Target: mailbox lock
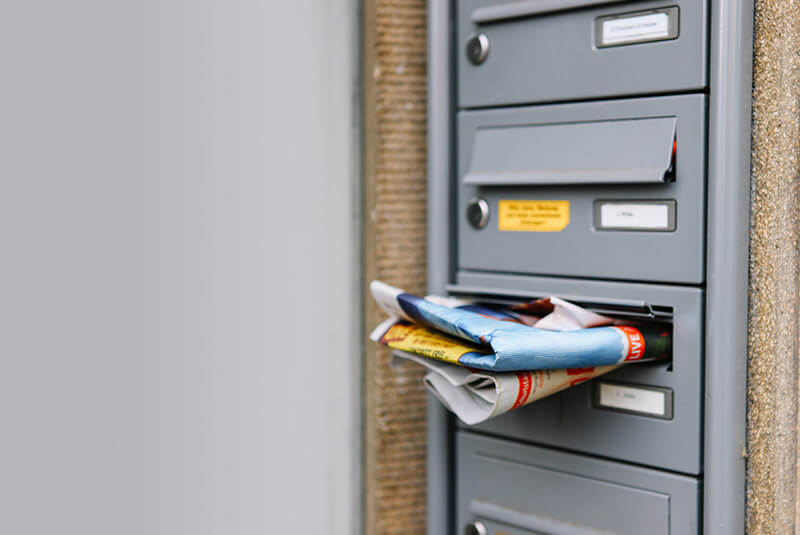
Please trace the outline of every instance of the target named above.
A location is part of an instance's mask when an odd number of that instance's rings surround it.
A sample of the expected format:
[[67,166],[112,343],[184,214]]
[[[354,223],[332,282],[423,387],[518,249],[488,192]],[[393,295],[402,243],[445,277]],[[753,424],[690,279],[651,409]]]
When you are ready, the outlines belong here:
[[473,198],[468,205],[466,213],[468,220],[473,227],[477,229],[482,229],[488,223],[490,211],[489,205],[486,200],[479,198]]
[[465,529],[465,535],[488,535],[488,531],[483,523],[479,521],[475,522],[467,525]]
[[473,35],[467,40],[466,50],[467,56],[473,64],[478,65],[482,63],[487,57],[489,50],[489,38],[483,33]]
[[477,520],[471,524],[467,524],[467,526],[464,530],[464,535],[489,535],[489,531],[486,531],[486,526],[479,520]]

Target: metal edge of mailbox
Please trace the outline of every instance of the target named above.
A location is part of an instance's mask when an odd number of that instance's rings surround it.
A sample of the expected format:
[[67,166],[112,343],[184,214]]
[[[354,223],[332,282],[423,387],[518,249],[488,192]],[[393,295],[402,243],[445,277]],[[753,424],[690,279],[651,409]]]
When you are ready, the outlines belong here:
[[[710,85],[708,167],[707,264],[705,418],[705,477],[703,499],[705,535],[735,535],[744,533],[745,517],[745,460],[742,454],[746,445],[746,397],[748,273],[751,131],[753,0],[711,0]],[[712,333],[726,333],[716,337]]]
[[[452,158],[449,133],[452,127],[453,78],[450,38],[452,30],[452,0],[427,0],[428,59],[427,64],[428,83],[427,90],[428,121],[427,202],[427,288],[430,293],[443,293],[451,277],[453,252],[451,242],[448,238],[451,226],[450,189]],[[454,524],[454,509],[453,499],[454,457],[453,452],[454,426],[453,417],[432,395],[428,393],[427,410],[427,498],[427,534],[453,534]]]

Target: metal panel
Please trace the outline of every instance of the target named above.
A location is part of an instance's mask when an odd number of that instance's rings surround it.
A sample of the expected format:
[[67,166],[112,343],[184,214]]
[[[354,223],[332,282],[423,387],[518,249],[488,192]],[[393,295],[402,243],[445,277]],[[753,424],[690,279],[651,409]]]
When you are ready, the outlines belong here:
[[[593,407],[591,384],[579,385],[545,400],[521,408],[476,426],[460,426],[469,429],[621,460],[696,475],[702,472],[702,387],[703,383],[702,338],[703,311],[702,290],[694,288],[529,277],[459,272],[456,285],[451,286],[451,291],[462,288],[462,295],[487,295],[501,296],[508,292],[518,297],[525,295],[530,298],[553,295],[578,302],[589,301],[600,304],[607,298],[618,307],[621,300],[646,303],[643,308],[672,308],[673,348],[672,363],[630,365],[604,376],[602,380],[611,380],[633,386],[638,385],[670,389],[673,393],[672,420],[613,411]],[[552,416],[553,411],[560,416],[556,420]]]
[[545,533],[557,535],[642,534],[692,534],[698,532],[698,481],[692,478],[483,437],[466,432],[459,432],[457,439],[457,533],[471,522],[482,522],[494,533],[507,530],[516,533]]
[[[625,155],[634,125],[641,125],[641,133],[653,141],[653,156],[659,153],[664,162],[668,154],[668,122],[650,123],[661,118],[676,118],[677,151],[674,180],[657,184],[530,186],[474,186],[463,184],[458,187],[458,269],[543,275],[700,284],[704,280],[705,170],[705,98],[702,94],[670,97],[463,112],[459,113],[458,177],[467,177],[476,158],[484,165],[493,162],[502,167],[502,156],[515,149],[538,154],[537,150],[510,144],[493,159],[488,149],[497,149],[497,142],[483,148],[474,145],[483,139],[479,133],[486,128],[523,132],[532,125],[578,123],[573,128],[586,128],[586,132],[574,137],[581,142],[567,147],[566,141],[547,145],[551,155],[540,158],[550,165],[557,160],[566,164],[573,160],[583,165],[595,158],[591,142],[604,149],[617,145],[613,150],[621,168],[635,161],[633,156]],[[641,230],[598,232],[594,224],[594,204],[596,200],[615,201],[676,201],[675,231],[656,233]],[[499,229],[498,206],[501,201],[556,200],[569,202],[568,225],[559,232],[511,231]],[[475,228],[467,219],[467,209],[476,198],[487,200],[491,214],[485,228]],[[598,137],[590,121],[600,121],[606,137]],[[608,158],[604,164],[614,165]],[[517,162],[526,157],[517,155]],[[615,128],[620,122],[625,128]],[[527,128],[509,128],[522,125]]]
[[592,184],[624,184],[663,183],[672,164],[673,146],[676,124],[676,117],[653,117],[655,118],[511,126],[480,127],[474,133],[472,144],[472,157],[462,183],[475,186]]
[[712,3],[711,47],[711,77],[713,88],[709,113],[709,198],[708,231],[709,235],[707,284],[706,388],[705,473],[704,534],[709,535],[735,535],[745,533],[745,458],[747,335],[748,246],[749,242],[752,68],[753,0],[717,0]]
[[[443,294],[451,276],[453,247],[451,238],[452,196],[450,192],[452,185],[452,130],[454,102],[451,92],[454,76],[451,58],[451,22],[453,14],[450,0],[431,0],[427,2],[428,38],[428,170],[427,220],[428,224],[427,284],[429,292]],[[428,534],[453,534],[453,446],[453,416],[430,394],[427,403],[427,515],[426,522]]]
[[[642,94],[650,94],[703,89],[707,84],[707,3],[694,0],[652,1],[607,5],[478,24],[473,19],[473,13],[480,14],[502,6],[485,6],[484,0],[461,0],[456,3],[458,22],[455,50],[458,69],[458,95],[460,108],[468,108]],[[595,44],[595,26],[597,18],[645,10],[678,6],[680,23],[679,38],[600,49]],[[477,34],[485,34],[489,45],[487,58],[479,64],[473,64],[467,56],[466,48],[470,38]],[[524,3],[516,3],[502,8],[522,8]]]

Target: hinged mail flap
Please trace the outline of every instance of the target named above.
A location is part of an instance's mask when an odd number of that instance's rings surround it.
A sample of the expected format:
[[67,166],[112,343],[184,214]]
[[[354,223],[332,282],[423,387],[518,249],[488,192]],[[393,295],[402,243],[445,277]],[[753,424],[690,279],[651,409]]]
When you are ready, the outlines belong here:
[[475,132],[470,163],[464,178],[464,184],[482,186],[587,184],[639,184],[664,182],[671,167],[677,122],[675,117],[652,118],[570,123],[491,127],[480,128]]

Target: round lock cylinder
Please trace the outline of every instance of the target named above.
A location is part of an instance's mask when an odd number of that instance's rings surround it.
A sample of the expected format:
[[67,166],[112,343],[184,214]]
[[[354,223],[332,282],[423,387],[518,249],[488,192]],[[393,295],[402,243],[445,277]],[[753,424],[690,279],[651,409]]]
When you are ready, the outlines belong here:
[[469,222],[475,229],[482,229],[487,225],[490,214],[490,210],[488,202],[484,199],[480,198],[473,198],[467,206],[466,215]]
[[465,535],[488,535],[488,531],[484,524],[480,521],[476,521],[467,525],[464,531]]
[[473,64],[478,65],[482,63],[488,55],[489,51],[489,40],[487,36],[481,33],[482,34],[475,34],[468,39],[466,46],[466,53],[468,58]]

